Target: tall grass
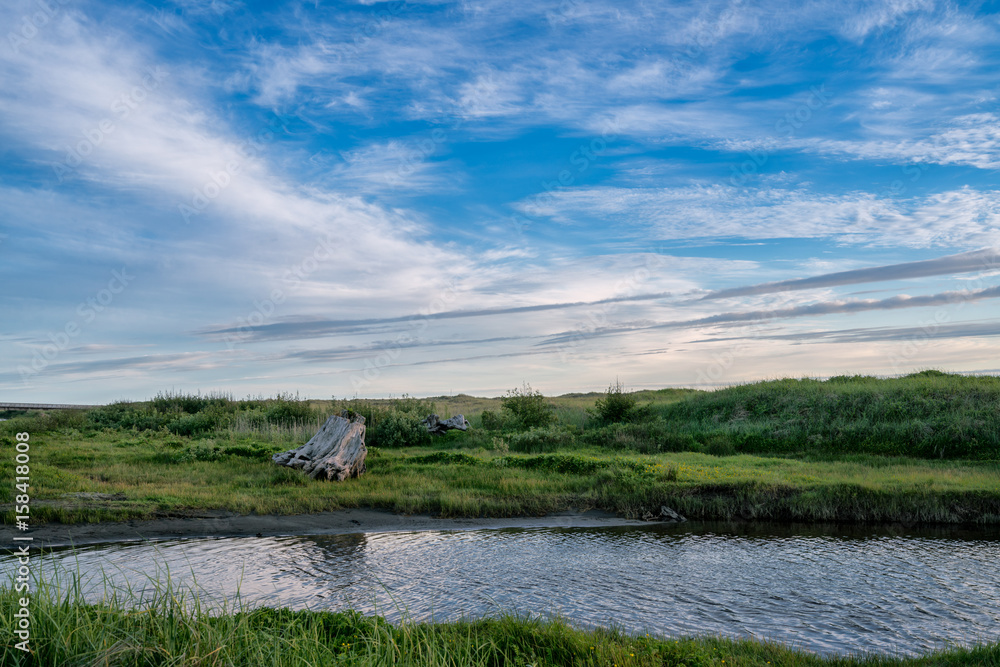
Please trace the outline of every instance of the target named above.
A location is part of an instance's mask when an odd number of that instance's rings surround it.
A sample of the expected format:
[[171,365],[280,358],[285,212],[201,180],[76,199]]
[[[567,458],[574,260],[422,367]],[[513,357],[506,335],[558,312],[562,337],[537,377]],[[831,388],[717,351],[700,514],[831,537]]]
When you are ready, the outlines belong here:
[[303,444],[313,437],[321,427],[324,421],[324,417],[317,415],[311,418],[289,423],[272,423],[266,420],[259,419],[247,413],[237,413],[224,432],[232,439],[253,438],[278,443],[296,443]]
[[[237,401],[225,396],[162,395],[145,403],[120,403],[87,412],[20,416],[0,424],[0,445],[13,443],[13,433],[27,430],[45,446],[32,448],[33,516],[38,520],[71,522],[154,517],[163,513],[224,509],[229,511],[286,514],[366,506],[401,512],[430,512],[452,517],[533,515],[573,508],[599,508],[638,517],[665,504],[693,518],[1000,523],[1000,411],[1000,378],[923,373],[891,380],[862,377],[760,382],[711,392],[671,391],[616,395],[614,384],[603,400],[636,398],[636,407],[611,417],[596,394],[541,399],[530,387],[499,400],[472,420],[471,430],[432,438],[419,423],[435,406],[424,399],[334,401],[319,408],[288,396]],[[346,409],[365,415],[369,472],[347,485],[311,483],[270,463],[272,453],[306,442],[326,417]],[[497,466],[506,456],[551,454],[643,461],[656,474],[613,463],[587,472]],[[556,421],[541,429],[518,417],[519,401]],[[427,455],[445,451],[476,459],[477,465],[455,466],[445,459],[431,461]],[[81,502],[79,493],[104,494],[125,499]],[[13,487],[0,485],[0,503],[10,507]]]
[[[440,667],[478,667],[562,665],[685,666],[716,665],[826,665],[835,666],[1000,665],[1000,644],[954,649],[911,660],[879,656],[819,657],[772,642],[718,638],[672,638],[630,634],[611,628],[580,630],[561,620],[505,614],[487,618],[446,623],[419,623],[407,619],[394,626],[378,616],[366,616],[353,611],[332,612],[296,611],[239,604],[206,609],[197,596],[174,586],[168,578],[162,582],[151,581],[152,595],[137,596],[134,590],[119,591],[106,584],[104,600],[94,605],[85,600],[78,577],[66,583],[55,579],[32,582],[30,654],[14,647],[19,640],[9,622],[0,627],[0,664],[11,667],[81,665],[90,667],[161,666],[277,667],[334,665]],[[21,595],[6,583],[0,587],[0,614],[9,619],[18,608]]]
[[683,400],[649,406],[650,419],[627,425],[617,424],[591,431],[588,441],[596,444],[602,442],[649,451],[705,451],[718,454],[757,453],[790,455],[825,454],[868,454],[953,459],[1000,459],[1000,378],[993,376],[972,377],[927,371],[902,378],[888,379],[861,376],[835,377],[828,380],[790,379],[754,383],[690,395]]

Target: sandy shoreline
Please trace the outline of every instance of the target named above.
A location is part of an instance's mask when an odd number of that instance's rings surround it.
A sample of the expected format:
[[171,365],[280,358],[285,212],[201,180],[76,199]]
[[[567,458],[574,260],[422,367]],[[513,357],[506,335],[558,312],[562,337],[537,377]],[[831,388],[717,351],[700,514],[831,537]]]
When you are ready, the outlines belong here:
[[294,515],[240,515],[224,511],[208,512],[192,517],[81,524],[64,524],[54,523],[35,525],[27,532],[16,531],[13,526],[5,525],[0,529],[2,543],[11,545],[14,537],[31,536],[33,547],[52,547],[141,540],[154,540],[190,537],[267,536],[437,530],[467,530],[518,527],[587,527],[649,525],[643,521],[625,519],[616,515],[598,510],[554,513],[541,517],[484,518],[444,518],[427,515],[401,515],[374,509],[346,509],[321,513]]

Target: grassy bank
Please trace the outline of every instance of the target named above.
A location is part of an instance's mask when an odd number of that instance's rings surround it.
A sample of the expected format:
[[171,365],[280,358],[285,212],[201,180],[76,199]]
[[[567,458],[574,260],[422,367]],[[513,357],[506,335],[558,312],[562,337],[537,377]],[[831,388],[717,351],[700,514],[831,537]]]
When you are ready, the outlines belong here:
[[[629,634],[611,629],[581,630],[561,621],[507,615],[477,620],[438,624],[405,622],[394,626],[379,618],[352,612],[331,613],[249,608],[209,614],[196,599],[186,598],[167,583],[160,584],[155,598],[138,605],[127,595],[111,596],[104,604],[90,605],[75,592],[60,595],[51,583],[42,583],[31,597],[30,655],[18,650],[12,623],[0,627],[0,665],[77,665],[106,666],[225,665],[255,667],[294,665],[391,665],[477,667],[564,665],[600,666],[817,665],[841,666],[1000,665],[1000,644],[953,650],[913,659],[866,656],[823,658],[771,642],[714,638],[671,638]],[[0,588],[0,615],[13,619],[20,595],[6,585]]]
[[[82,522],[193,514],[207,510],[286,514],[368,506],[406,513],[426,512],[450,517],[537,515],[560,510],[598,508],[637,518],[666,505],[693,519],[738,519],[926,523],[1000,524],[1000,379],[992,377],[963,377],[930,372],[888,381],[865,377],[763,382],[712,392],[681,390],[627,393],[618,385],[605,393],[546,398],[526,386],[495,400],[460,396],[430,400],[300,402],[288,396],[237,401],[227,397],[163,396],[145,403],[121,403],[86,412],[19,416],[0,424],[0,439],[11,440],[17,431],[31,432],[32,516],[35,521]],[[370,450],[366,475],[342,484],[316,482],[270,463],[270,454],[306,442],[327,414],[347,408],[366,415]],[[431,439],[418,422],[432,410],[444,415],[463,411],[473,424],[469,431]],[[0,502],[10,507],[12,488],[0,485]]]
[[295,471],[274,466],[265,458],[216,453],[239,447],[268,454],[287,445],[232,445],[226,440],[202,440],[194,444],[170,434],[96,434],[89,436],[49,433],[32,448],[33,518],[37,521],[73,522],[146,518],[220,509],[241,513],[303,513],[350,507],[375,507],[403,513],[433,513],[448,517],[537,515],[561,510],[599,508],[637,518],[666,504],[692,519],[754,519],[816,521],[929,522],[1000,523],[1000,466],[993,462],[924,460],[853,455],[846,460],[812,460],[748,455],[716,456],[693,452],[646,454],[586,447],[536,454],[459,447],[460,437],[447,449],[423,447],[371,450],[366,475],[342,484],[314,482]]

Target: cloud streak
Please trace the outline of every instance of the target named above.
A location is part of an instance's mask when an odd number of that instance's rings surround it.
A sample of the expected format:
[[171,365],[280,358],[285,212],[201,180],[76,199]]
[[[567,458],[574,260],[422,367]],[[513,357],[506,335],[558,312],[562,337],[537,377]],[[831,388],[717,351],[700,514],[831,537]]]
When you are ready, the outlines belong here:
[[781,281],[715,291],[702,297],[701,300],[709,300],[841,286],[863,283],[893,281],[980,271],[985,272],[1000,270],[1000,248],[989,248],[934,259],[838,272],[807,278]]
[[996,298],[1000,298],[1000,285],[977,290],[941,292],[937,294],[916,296],[900,295],[885,299],[843,300],[827,301],[794,307],[740,312],[728,312],[701,318],[627,327],[598,328],[588,332],[566,332],[549,337],[538,345],[552,346],[563,345],[580,339],[617,335],[639,331],[694,328],[717,325],[726,325],[747,322],[761,323],[810,316],[824,316],[836,314],[853,314],[863,312],[952,305]]
[[423,323],[431,321],[503,316],[597,306],[616,303],[639,302],[670,298],[672,293],[655,293],[630,296],[614,297],[595,301],[543,304],[504,308],[469,310],[459,310],[385,318],[375,318],[359,320],[327,320],[278,322],[258,326],[214,328],[203,329],[196,334],[210,337],[237,334],[245,335],[248,340],[262,341],[313,338],[349,334],[367,334],[382,333],[408,328],[398,326],[421,327]]

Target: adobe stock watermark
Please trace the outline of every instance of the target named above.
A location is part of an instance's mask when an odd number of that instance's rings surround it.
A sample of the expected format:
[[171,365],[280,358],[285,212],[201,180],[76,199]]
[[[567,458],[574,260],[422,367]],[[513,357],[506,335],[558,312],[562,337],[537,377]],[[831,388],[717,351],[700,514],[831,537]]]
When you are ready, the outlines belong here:
[[276,114],[267,124],[253,135],[240,142],[236,147],[240,158],[227,161],[222,170],[210,173],[208,178],[201,186],[194,189],[189,203],[179,203],[178,210],[185,223],[189,224],[193,217],[200,215],[217,197],[232,184],[235,178],[242,172],[245,162],[258,156],[267,144],[275,140],[279,130],[287,132],[287,119]]
[[454,278],[451,278],[435,298],[418,311],[418,315],[408,320],[406,329],[398,334],[393,341],[383,347],[375,354],[364,360],[364,368],[350,377],[352,387],[357,392],[369,386],[381,376],[384,369],[396,363],[402,355],[403,350],[419,342],[419,335],[429,328],[431,316],[445,311],[459,299]]
[[580,347],[596,332],[610,325],[610,318],[618,311],[622,302],[639,294],[641,286],[653,276],[653,271],[662,267],[668,262],[660,252],[647,254],[643,265],[634,269],[630,274],[616,283],[612,296],[586,312],[586,321],[578,325],[557,350],[562,363],[568,362],[576,350]]
[[953,315],[964,308],[969,301],[974,299],[976,292],[991,286],[985,279],[1000,269],[1000,252],[986,259],[976,276],[965,286],[965,290],[954,294],[947,305],[937,309],[932,317],[925,319],[918,323],[919,331],[902,341],[894,351],[887,356],[893,372],[898,374],[904,366],[908,369],[912,367],[914,359],[929,346],[941,327],[952,321]]
[[750,347],[750,341],[760,337],[768,325],[777,320],[777,312],[783,309],[794,300],[791,293],[781,293],[778,297],[779,303],[769,305],[768,309],[759,318],[744,323],[737,327],[734,337],[734,342],[723,352],[713,353],[710,362],[696,372],[696,380],[695,385],[701,387],[709,387],[718,386],[726,375],[732,371],[739,359],[746,355]]
[[364,45],[371,40],[390,23],[401,14],[408,4],[402,0],[389,3],[384,7],[373,13],[371,17],[359,28],[353,31],[351,41],[346,45],[339,44],[331,49],[339,64],[349,58],[356,56]]
[[[439,146],[447,142],[449,135],[443,128],[434,128],[428,136],[407,142],[404,152],[394,172],[385,174],[386,184],[392,189],[399,188],[405,182],[405,178],[413,174],[419,166],[438,151]],[[454,131],[462,125],[462,120],[450,127],[448,131]]]
[[[817,112],[830,104],[832,97],[826,90],[825,84],[810,87],[807,99],[775,122],[774,127],[775,131],[788,139],[794,138],[795,132],[812,120]],[[746,153],[747,158],[738,165],[731,166],[730,184],[736,187],[742,186],[766,164],[770,155],[764,151],[751,150]]]
[[120,270],[111,270],[111,278],[105,287],[78,305],[75,312],[78,317],[68,320],[60,330],[49,333],[47,337],[49,342],[33,347],[33,357],[30,365],[20,365],[17,369],[23,383],[27,385],[29,381],[47,368],[82,332],[86,326],[96,320],[100,314],[107,310],[118,296],[125,290],[135,277],[127,273],[127,267],[123,266]]
[[16,29],[8,32],[7,38],[13,52],[19,55],[21,47],[37,36],[41,30],[55,18],[62,6],[69,4],[69,0],[35,0],[37,11],[23,15]]
[[571,187],[585,172],[607,152],[609,145],[621,135],[620,125],[616,119],[605,121],[601,134],[581,144],[568,155],[569,168],[562,168],[551,181],[541,180],[540,185],[544,192],[534,197],[524,207],[528,215],[514,214],[507,220],[519,238],[523,238],[523,231],[536,222],[531,216],[541,216],[544,203],[553,202],[557,191]]
[[276,287],[263,299],[255,299],[252,303],[253,307],[246,317],[239,317],[235,326],[227,330],[223,339],[228,350],[234,350],[237,345],[244,343],[251,339],[255,329],[264,325],[274,317],[278,307],[286,301],[290,293],[298,289],[321,264],[329,261],[337,256],[337,241],[331,235],[318,240],[312,251],[301,260],[288,268],[283,275],[283,279],[289,283],[288,292]]
[[160,66],[148,70],[141,80],[141,85],[134,86],[127,92],[122,94],[109,105],[113,117],[102,118],[95,127],[82,130],[83,138],[74,145],[67,145],[65,158],[52,167],[59,183],[83,164],[87,158],[104,143],[105,139],[116,131],[119,122],[126,120],[136,112],[139,108],[170,74]]

